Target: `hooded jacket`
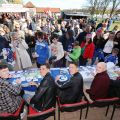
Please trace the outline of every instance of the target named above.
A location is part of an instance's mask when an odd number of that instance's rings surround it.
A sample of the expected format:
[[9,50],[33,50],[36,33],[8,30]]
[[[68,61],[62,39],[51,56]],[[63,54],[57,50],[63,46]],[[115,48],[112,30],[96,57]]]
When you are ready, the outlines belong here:
[[37,63],[41,64],[45,64],[47,59],[49,58],[49,50],[48,45],[44,40],[41,42],[37,41],[36,43],[35,50],[38,55],[37,59]]

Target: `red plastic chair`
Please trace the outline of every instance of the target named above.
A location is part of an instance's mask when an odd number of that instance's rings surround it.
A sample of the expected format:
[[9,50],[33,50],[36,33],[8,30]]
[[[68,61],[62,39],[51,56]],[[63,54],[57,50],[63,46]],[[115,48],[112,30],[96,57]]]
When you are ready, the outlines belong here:
[[16,120],[21,119],[20,116],[20,115],[24,108],[24,102],[23,100],[18,110],[14,113],[13,114],[9,113],[1,113],[0,116],[0,120]]
[[[120,97],[117,103],[113,105],[113,109],[111,117],[111,120],[112,120],[113,117],[115,112],[116,108],[120,108]],[[107,112],[109,110],[109,106],[108,105]],[[107,114],[106,115],[107,117]]]
[[82,116],[82,111],[84,108],[88,108],[86,110],[85,120],[87,117],[89,106],[87,101],[81,101],[76,103],[68,104],[62,104],[61,105],[60,100],[59,96],[57,101],[58,105],[58,120],[60,120],[60,112],[73,112],[79,110],[80,110],[80,120],[81,120]]
[[54,116],[54,120],[56,119],[55,116],[55,112],[56,108],[53,107],[53,108],[48,109],[44,111],[39,112],[32,107],[30,105],[28,108],[28,112],[27,119],[30,120],[42,120],[46,119],[51,116]]
[[90,103],[91,108],[92,107],[107,107],[107,109],[105,115],[106,116],[107,116],[110,104],[111,105],[113,106],[112,114],[110,120],[114,119],[113,118],[116,106],[116,104],[120,102],[120,99],[117,97],[113,97],[115,98],[108,98],[95,100],[93,103]]

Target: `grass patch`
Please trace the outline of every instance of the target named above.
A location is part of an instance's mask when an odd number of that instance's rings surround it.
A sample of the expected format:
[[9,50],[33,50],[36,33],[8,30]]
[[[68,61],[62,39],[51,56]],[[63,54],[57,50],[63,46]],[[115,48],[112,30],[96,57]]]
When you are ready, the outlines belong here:
[[[116,21],[113,23],[112,24],[110,28],[110,31],[113,30],[114,26],[116,26],[116,24],[119,28],[120,31],[120,21]],[[102,21],[97,21],[97,25],[98,24]]]
[[111,25],[110,30],[112,30],[116,24],[119,28],[120,31],[120,21],[117,21],[115,22]]

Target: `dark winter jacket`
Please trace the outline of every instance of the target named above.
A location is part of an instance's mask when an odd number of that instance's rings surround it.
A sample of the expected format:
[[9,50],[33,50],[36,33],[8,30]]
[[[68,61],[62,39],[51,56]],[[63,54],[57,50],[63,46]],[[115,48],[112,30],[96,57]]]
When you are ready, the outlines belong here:
[[57,82],[56,83],[58,87],[58,95],[60,99],[60,102],[63,104],[67,103],[71,103],[80,102],[82,98],[83,94],[83,79],[80,73],[78,73],[78,72],[74,74],[70,79],[71,80],[67,80],[69,81],[62,85],[61,84],[59,81]]
[[37,89],[34,96],[33,97],[30,102],[30,104],[34,104],[34,107],[38,110],[40,111],[48,109],[54,106],[55,106],[56,102],[56,95],[55,91],[56,92],[54,80],[50,74],[51,73],[47,73],[41,82],[39,87]]

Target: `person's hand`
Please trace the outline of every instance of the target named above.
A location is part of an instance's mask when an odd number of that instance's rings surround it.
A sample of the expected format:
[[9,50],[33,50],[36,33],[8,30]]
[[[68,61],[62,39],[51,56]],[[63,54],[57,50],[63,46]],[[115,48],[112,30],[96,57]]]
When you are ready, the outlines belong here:
[[54,63],[58,60],[56,59],[52,61],[54,62],[52,63]]
[[17,84],[20,84],[21,82],[20,78],[19,80],[18,78],[16,81]]
[[115,45],[118,45],[118,42],[114,42]]
[[65,50],[64,53],[65,57],[67,54],[67,52]]
[[94,63],[96,66],[99,61],[97,58]]
[[86,86],[83,86],[83,92],[87,100],[91,103],[93,103],[93,101],[90,97],[88,93],[85,91],[87,90]]
[[86,42],[85,45],[86,47],[88,44],[88,42]]
[[67,52],[66,54],[69,55],[71,53]]
[[46,64],[50,63],[48,62],[50,61],[46,60]]
[[28,83],[30,84],[28,85],[38,85],[34,82],[32,81]]
[[55,80],[56,81],[58,81],[60,79],[60,75],[58,75]]
[[88,64],[91,65],[92,63],[92,59],[88,59]]
[[120,75],[120,71],[115,71],[116,74]]
[[10,43],[9,46],[11,47],[15,47]]
[[10,74],[9,73],[9,78],[11,78],[15,75]]

